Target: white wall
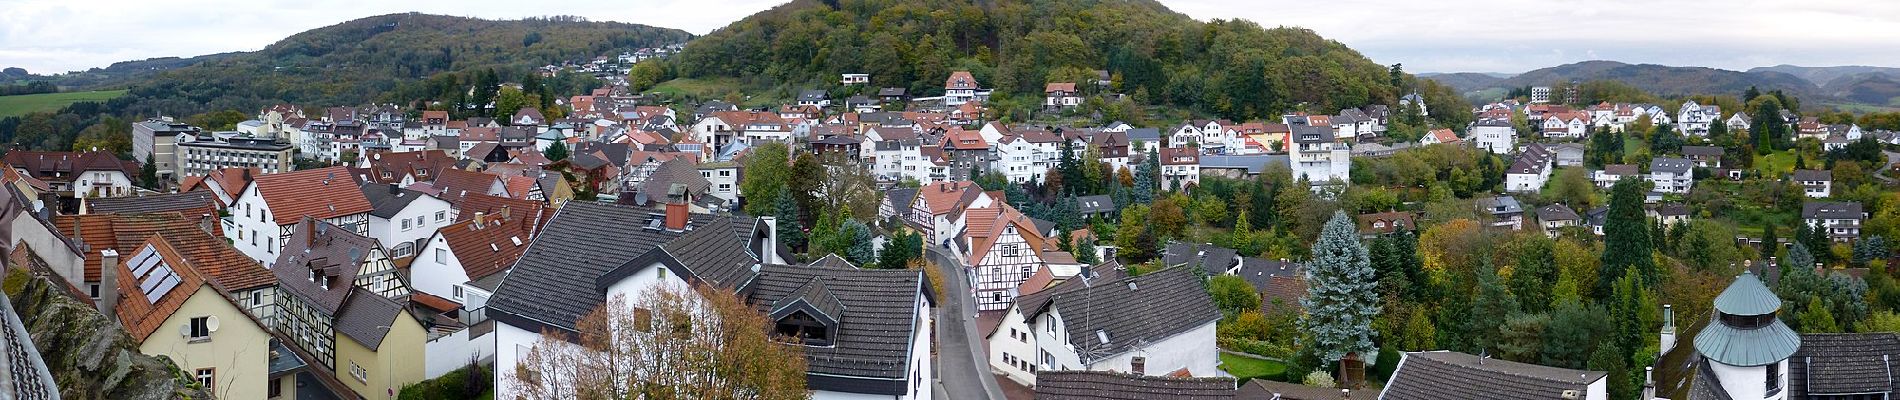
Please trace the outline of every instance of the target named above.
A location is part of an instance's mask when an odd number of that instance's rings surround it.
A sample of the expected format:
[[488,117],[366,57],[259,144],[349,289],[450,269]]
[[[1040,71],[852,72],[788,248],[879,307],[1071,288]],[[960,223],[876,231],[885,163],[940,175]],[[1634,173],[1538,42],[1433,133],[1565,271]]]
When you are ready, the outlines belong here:
[[1034,381],[1034,373],[1017,368],[1006,361],[1003,354],[1008,354],[1032,365],[1036,365],[1038,355],[1034,339],[1039,336],[1032,335],[1025,341],[1011,336],[1011,332],[1031,332],[1032,327],[1026,323],[1019,307],[1012,305],[994,333],[988,339],[988,353],[989,365],[992,372],[1001,372],[1005,377],[1024,385],[1031,385]]
[[1146,357],[1143,375],[1162,376],[1180,369],[1187,369],[1192,376],[1201,377],[1221,376],[1217,367],[1219,356],[1216,342],[1215,323],[1210,321],[1202,326],[1150,344],[1142,348],[1120,354],[1107,359],[1098,360],[1087,368],[1091,370],[1108,370],[1132,373],[1131,366],[1132,358],[1136,356]]
[[[413,243],[432,236],[438,228],[453,223],[450,203],[435,197],[424,194],[413,201],[391,218],[386,219],[372,215],[368,218],[370,237],[377,240],[384,248],[390,250],[394,259],[396,249],[404,243]],[[403,229],[401,223],[404,219],[410,221],[410,229]],[[386,188],[373,188],[370,190],[386,190]],[[417,195],[405,191],[403,195]],[[423,221],[419,224],[415,222],[419,217]],[[446,293],[435,293],[431,294],[445,295]]]
[[1778,361],[1780,376],[1780,384],[1781,390],[1773,396],[1766,396],[1765,374],[1767,370],[1765,366],[1737,367],[1711,361],[1710,366],[1724,389],[1732,398],[1743,399],[1786,400],[1788,391],[1787,360]]
[[[413,289],[459,302],[464,302],[464,299],[453,297],[453,287],[471,280],[454,253],[448,250],[445,239],[437,234],[417,253],[417,257],[412,260],[410,267],[410,283]],[[438,249],[443,250],[446,254],[439,263],[435,254]]]
[[467,366],[471,358],[482,359],[495,356],[496,351],[495,340],[500,335],[490,334],[474,338],[469,337],[472,329],[465,329],[426,342],[425,379],[432,379]]
[[226,238],[231,240],[232,246],[244,254],[258,261],[267,268],[271,267],[277,257],[277,251],[283,246],[278,241],[280,228],[273,220],[267,206],[258,192],[255,185],[250,185],[237,195],[229,210],[236,229],[231,229],[224,232]]

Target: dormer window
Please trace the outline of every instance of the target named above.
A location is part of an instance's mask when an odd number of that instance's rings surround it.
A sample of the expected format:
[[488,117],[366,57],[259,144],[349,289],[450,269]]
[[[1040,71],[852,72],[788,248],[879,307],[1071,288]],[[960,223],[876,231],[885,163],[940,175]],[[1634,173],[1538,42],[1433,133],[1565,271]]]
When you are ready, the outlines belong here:
[[795,311],[777,321],[775,329],[778,334],[787,338],[796,338],[803,344],[810,346],[831,346],[832,328],[821,322],[804,311]]

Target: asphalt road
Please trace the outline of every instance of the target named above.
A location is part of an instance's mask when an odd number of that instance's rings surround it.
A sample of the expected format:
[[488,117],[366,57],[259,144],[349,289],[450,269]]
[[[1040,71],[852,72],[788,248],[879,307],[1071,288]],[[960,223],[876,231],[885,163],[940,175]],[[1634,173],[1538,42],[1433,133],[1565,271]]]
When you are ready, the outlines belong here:
[[1001,400],[1005,398],[987,364],[984,345],[975,325],[975,308],[971,301],[969,285],[960,262],[932,246],[927,255],[941,270],[944,280],[938,299],[936,332],[939,346],[936,370],[939,384],[934,397],[938,399],[982,399]]

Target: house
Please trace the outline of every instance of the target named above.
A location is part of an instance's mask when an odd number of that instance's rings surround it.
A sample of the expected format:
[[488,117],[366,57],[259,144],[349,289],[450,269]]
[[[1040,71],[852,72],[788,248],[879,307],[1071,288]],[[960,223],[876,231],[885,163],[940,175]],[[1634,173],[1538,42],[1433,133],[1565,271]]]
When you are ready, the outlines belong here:
[[1558,399],[1603,400],[1608,398],[1605,372],[1576,370],[1536,365],[1449,351],[1404,352],[1393,374],[1376,398],[1395,400],[1454,399]]
[[261,170],[256,168],[224,168],[213,170],[202,176],[188,177],[181,181],[177,190],[181,192],[206,191],[211,193],[216,198],[218,206],[222,209],[227,207],[234,202],[236,196],[244,190],[255,176],[262,175]]
[[1114,371],[1135,375],[1213,377],[1221,374],[1216,367],[1218,351],[1214,343],[1214,324],[1221,316],[1190,267],[1175,266],[1129,278],[1113,263],[1089,267],[1059,285],[1020,296],[988,337],[991,369],[1025,385],[1038,385],[1038,374],[1044,371]]
[[1525,150],[1517,154],[1516,158],[1506,172],[1506,191],[1518,193],[1531,193],[1540,191],[1548,181],[1552,171],[1554,153],[1546,149],[1543,144],[1534,143],[1527,146]]
[[1655,191],[1665,193],[1685,194],[1690,191],[1694,180],[1693,171],[1694,163],[1686,159],[1665,157],[1658,157],[1651,160],[1650,171],[1646,179],[1653,184]]
[[981,167],[989,165],[993,154],[990,143],[986,139],[979,131],[964,129],[960,127],[951,127],[945,133],[940,147],[945,156],[950,162],[949,175],[957,177],[966,177],[973,176],[972,172]]
[[1158,182],[1162,188],[1169,190],[1184,190],[1188,187],[1198,185],[1200,174],[1199,149],[1195,147],[1185,148],[1164,148],[1159,151],[1162,182]]
[[256,176],[250,185],[241,190],[227,211],[230,216],[224,219],[224,235],[239,250],[269,267],[281,257],[279,251],[292,236],[292,228],[306,217],[327,222],[359,235],[367,235],[369,231],[369,216],[374,207],[365,197],[346,167],[322,168]]
[[55,230],[75,245],[86,249],[78,266],[81,270],[72,284],[99,304],[113,304],[103,299],[113,286],[103,284],[105,268],[116,265],[128,255],[136,253],[148,237],[161,236],[172,249],[191,261],[201,275],[216,285],[244,310],[262,320],[272,318],[274,309],[272,305],[273,282],[268,271],[206,230],[207,223],[201,217],[169,212],[158,213],[63,215],[51,218],[47,227]]
[[[1816,366],[1811,358],[1790,360],[1804,346],[1803,338],[1775,316],[1782,308],[1782,300],[1774,293],[1750,270],[1745,270],[1714,299],[1715,316],[1694,336],[1691,380],[1686,398],[1702,399],[1736,398],[1795,399],[1788,391],[1792,382],[1806,387],[1825,375],[1848,376],[1873,373],[1868,362],[1886,363],[1884,359],[1862,359],[1851,369],[1836,370],[1816,369],[1831,366],[1825,358]],[[1803,365],[1804,381],[1791,380],[1790,365]],[[1665,330],[1664,339],[1673,342],[1673,332]],[[1826,379],[1820,379],[1824,391],[1829,390]],[[1873,397],[1885,397],[1888,387]],[[1863,349],[1865,355],[1873,356],[1873,349]],[[1668,343],[1662,349],[1672,349],[1674,343]],[[1804,398],[1829,398],[1825,396],[1810,396]],[[1886,372],[1878,372],[1884,381]]]
[[813,399],[838,399],[874,396],[906,400],[930,399],[933,395],[933,323],[934,290],[920,271],[865,269],[769,264],[760,266],[756,276],[737,289],[774,323],[775,332],[798,338],[807,360],[807,385]]
[[1546,234],[1554,237],[1560,229],[1569,227],[1580,226],[1582,222],[1581,217],[1572,209],[1560,203],[1555,203],[1536,209],[1536,216],[1542,229]]
[[509,120],[509,125],[513,126],[524,127],[540,126],[546,124],[548,121],[539,110],[531,107],[523,107],[515,113],[513,117]]
[[1636,177],[1640,175],[1640,170],[1636,165],[1630,164],[1606,164],[1603,169],[1592,172],[1592,179],[1596,186],[1603,189],[1611,189],[1616,183],[1625,178]]
[[1294,180],[1304,179],[1316,186],[1346,185],[1350,183],[1351,155],[1349,150],[1345,145],[1336,143],[1329,127],[1295,124],[1290,124],[1293,144],[1290,148],[1289,154]]
[[868,84],[870,80],[870,74],[860,73],[843,73],[841,76],[840,85],[857,85]]
[[975,78],[967,71],[953,71],[945,83],[944,106],[953,107],[976,101],[978,97],[979,86]]
[[1674,226],[1680,224],[1687,223],[1691,217],[1692,209],[1683,203],[1666,203],[1658,204],[1651,208],[1647,209],[1645,213],[1647,218],[1651,218],[1658,222],[1667,226]]
[[1270,312],[1276,310],[1303,310],[1301,300],[1305,297],[1308,290],[1304,267],[1285,259],[1273,260],[1250,257],[1242,257],[1238,266],[1227,273],[1245,279],[1260,295],[1263,307]]
[[1468,139],[1472,141],[1479,148],[1488,150],[1495,154],[1507,154],[1515,149],[1516,130],[1509,120],[1488,119],[1476,122],[1469,129]]
[[1751,128],[1752,124],[1748,115],[1744,112],[1736,112],[1729,117],[1725,122],[1726,128],[1731,132],[1736,132],[1745,131]]
[[1674,124],[1679,132],[1688,136],[1706,136],[1712,123],[1727,123],[1722,120],[1720,107],[1715,105],[1703,105],[1691,100],[1685,102],[1679,109]]
[[1031,274],[1044,265],[1042,251],[1055,247],[1039,228],[1034,226],[1028,217],[1005,203],[992,207],[967,209],[963,214],[965,229],[959,245],[968,250],[966,275],[972,283],[972,292],[979,311],[1005,310],[1016,296],[1016,289]]
[[1207,275],[1214,275],[1229,274],[1243,261],[1236,250],[1221,247],[1210,244],[1200,244],[1171,241],[1162,249],[1161,260],[1164,267],[1185,266],[1199,269]]
[[332,376],[363,398],[385,396],[393,390],[424,379],[426,328],[405,305],[410,293],[399,271],[376,241],[320,219],[305,218],[295,225],[283,252],[271,268],[277,279],[276,305],[282,314],[273,323],[273,329],[292,339],[295,348],[309,355],[313,373]]
[[1819,227],[1825,228],[1830,239],[1835,242],[1849,242],[1859,238],[1860,228],[1866,218],[1866,214],[1862,210],[1861,204],[1857,202],[1843,202],[1809,201],[1803,204],[1802,217],[1808,229]]
[[823,90],[811,89],[799,91],[796,101],[798,106],[812,106],[822,108],[828,107],[832,104],[828,93]]
[[1491,197],[1478,198],[1475,202],[1481,214],[1487,217],[1490,222],[1489,226],[1496,228],[1503,228],[1515,231],[1523,229],[1523,211],[1520,204],[1513,196],[1495,196]]
[[1804,187],[1804,193],[1810,198],[1825,198],[1831,196],[1831,171],[1827,170],[1794,170],[1791,176],[1791,180]]
[[[1236,399],[1236,380],[1231,377],[1190,377],[1156,376],[1110,371],[1071,371],[1049,370],[1036,373],[1035,398],[1041,400],[1209,400]],[[1278,397],[1258,397],[1262,399],[1272,399]]]
[[363,195],[373,206],[368,219],[370,237],[389,250],[391,257],[397,259],[407,258],[415,255],[423,240],[432,235],[435,229],[451,222],[452,205],[447,201],[420,191],[405,189],[393,184],[365,183],[361,189]]
[[[480,203],[479,199],[491,199],[501,204],[498,208],[470,207],[466,219],[441,227],[427,240],[408,267],[413,290],[450,301],[459,308],[454,315],[463,326],[474,326],[486,321],[487,302],[507,271],[520,256],[540,226],[554,212],[538,203],[475,194],[468,203]],[[437,376],[463,366],[468,358],[491,358],[495,349],[482,343],[482,333],[458,332],[453,340],[435,340],[428,342],[428,376]]]
[[878,100],[886,103],[902,103],[908,101],[909,97],[905,88],[897,87],[891,87],[887,88],[881,88],[878,92]]
[[1696,167],[1705,168],[1722,168],[1722,158],[1726,152],[1723,148],[1715,146],[1682,146],[1681,153],[1687,158],[1693,161]]
[[1057,83],[1048,83],[1045,88],[1045,109],[1055,110],[1076,107],[1081,104],[1082,98],[1076,90],[1076,84],[1072,82],[1061,82]]
[[127,197],[90,199],[85,204],[86,208],[81,210],[81,214],[126,214],[179,213],[190,221],[198,223],[207,231],[217,235],[221,226],[218,215],[221,208],[215,196],[210,191],[189,191],[177,193]]
[[1362,236],[1370,237],[1404,231],[1416,231],[1415,214],[1408,212],[1389,211],[1389,212],[1362,214],[1357,216],[1359,230]]
[[1446,143],[1451,143],[1453,144],[1462,143],[1462,138],[1459,138],[1455,132],[1447,128],[1438,128],[1430,131],[1420,139],[1420,145],[1428,145]]
[[116,197],[132,195],[134,191],[133,178],[139,175],[139,163],[120,160],[109,151],[66,152],[50,152],[15,150],[6,153],[0,160],[23,176],[34,178],[49,184],[52,191],[61,193],[62,197]]
[[1118,209],[1111,196],[1107,195],[1094,195],[1090,196],[1075,197],[1078,215],[1084,218],[1094,217],[1107,218],[1112,214],[1116,213]]
[[1587,152],[1586,146],[1576,143],[1559,143],[1545,146],[1546,150],[1552,153],[1553,161],[1556,166],[1580,166],[1584,164],[1584,159]]
[[198,268],[196,262],[174,248],[163,235],[154,235],[144,240],[122,263],[116,262],[111,267],[117,269],[114,295],[105,300],[117,303],[107,308],[142,354],[166,356],[182,373],[203,385],[206,391],[227,398],[266,398],[271,363],[272,337],[262,323],[220,289],[216,281]]

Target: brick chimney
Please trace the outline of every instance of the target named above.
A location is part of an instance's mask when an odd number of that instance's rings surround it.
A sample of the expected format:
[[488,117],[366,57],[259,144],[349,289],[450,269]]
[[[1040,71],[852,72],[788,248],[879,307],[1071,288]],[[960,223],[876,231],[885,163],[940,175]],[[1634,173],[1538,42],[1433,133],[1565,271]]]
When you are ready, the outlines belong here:
[[108,248],[100,251],[101,261],[101,277],[97,303],[99,310],[110,319],[117,321],[117,316],[115,312],[117,302],[119,297],[117,281],[118,269],[120,256],[116,250]]
[[669,202],[665,204],[665,212],[664,227],[668,230],[677,231],[681,231],[685,229],[689,219],[689,210],[687,205],[683,202]]
[[476,211],[473,216],[471,220],[473,223],[471,224],[479,229],[485,224],[486,217],[486,213],[482,211]]

